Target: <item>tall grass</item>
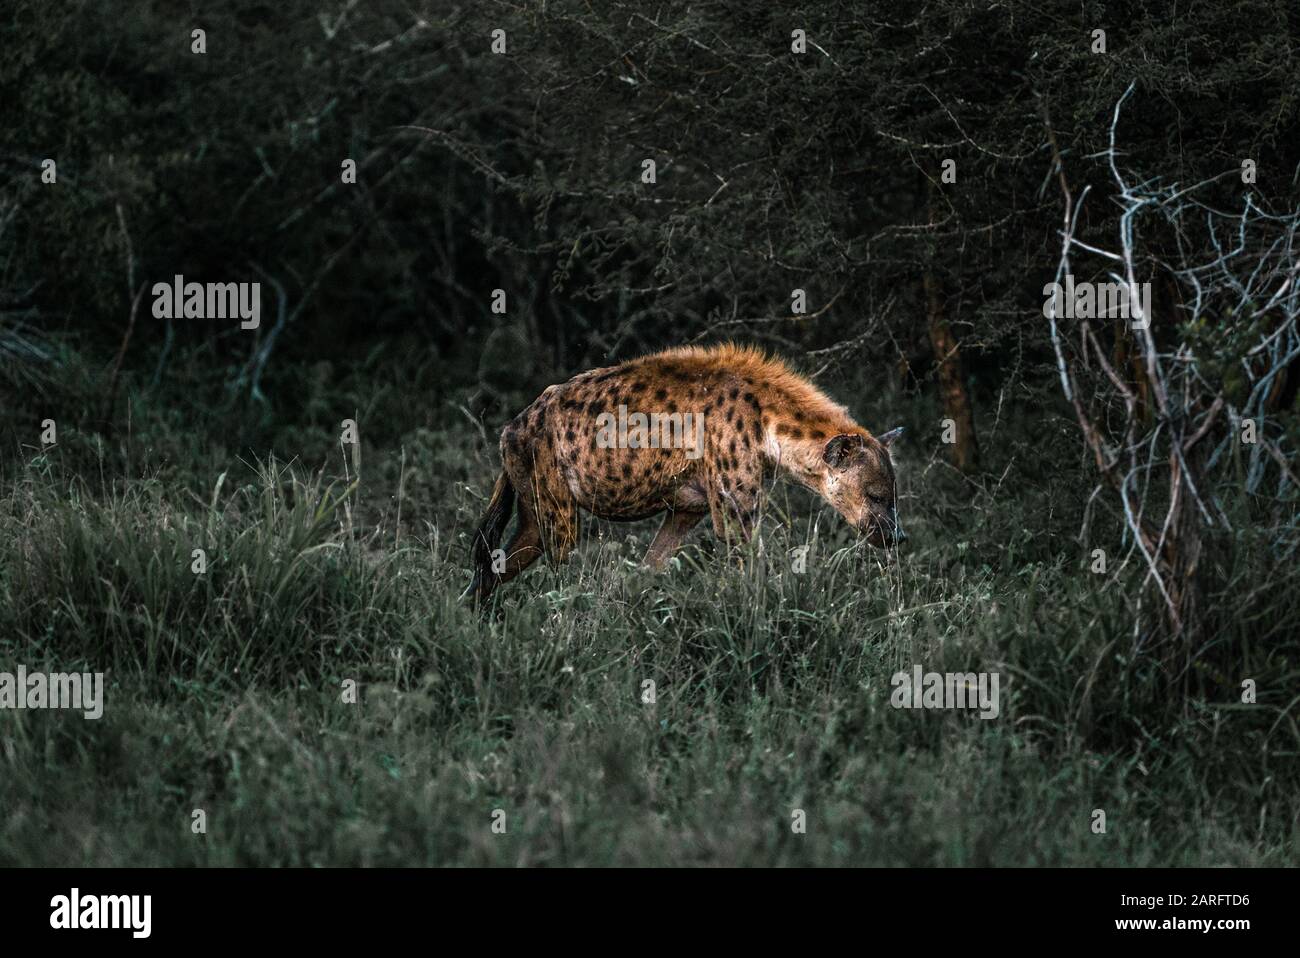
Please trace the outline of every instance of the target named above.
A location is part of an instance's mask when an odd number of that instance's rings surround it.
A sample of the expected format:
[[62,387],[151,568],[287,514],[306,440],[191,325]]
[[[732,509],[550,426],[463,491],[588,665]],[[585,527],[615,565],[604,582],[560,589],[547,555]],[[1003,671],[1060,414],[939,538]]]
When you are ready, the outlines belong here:
[[[1177,682],[1158,671],[1131,627],[1136,568],[1105,516],[1092,516],[1093,542],[1076,540],[1087,489],[1071,461],[1072,439],[1041,414],[1026,422],[994,420],[987,477],[957,477],[921,439],[935,409],[886,395],[888,418],[914,426],[900,464],[909,549],[891,556],[861,545],[818,500],[785,486],[775,489],[759,541],[734,556],[700,533],[659,576],[638,564],[652,529],[588,522],[584,544],[566,568],[534,567],[480,617],[455,600],[464,585],[467,540],[495,467],[487,438],[460,414],[401,418],[402,396],[387,388],[383,433],[363,428],[364,458],[340,451],[328,409],[366,409],[362,393],[303,401],[314,412],[249,437],[184,398],[124,393],[127,428],[104,438],[77,412],[95,389],[72,382],[6,420],[0,453],[0,669],[106,672],[105,717],[42,711],[0,711],[0,862],[8,864],[763,864],[1159,864],[1292,862],[1297,855],[1297,572],[1244,533],[1206,556],[1222,584],[1205,611],[1213,638]],[[932,671],[999,672],[1001,715],[892,709],[890,676],[917,663]],[[59,444],[41,449],[34,428],[47,415],[59,420]],[[1087,571],[1093,546],[1115,557],[1106,576]],[[267,452],[243,458],[226,447],[234,435]],[[1241,703],[1242,680],[1257,683],[1258,703]],[[790,830],[794,809],[807,812],[807,834]],[[1095,808],[1107,812],[1106,834],[1091,830]],[[195,809],[206,812],[207,834],[192,832]],[[506,833],[491,831],[493,810],[505,811]]]
[[[809,498],[778,491],[758,544],[732,556],[700,536],[659,576],[638,566],[648,530],[596,524],[568,567],[532,569],[483,617],[455,601],[464,584],[464,541],[491,471],[472,434],[423,430],[404,441],[398,468],[330,478],[327,467],[232,460],[215,476],[175,463],[171,474],[128,474],[107,452],[96,470],[61,466],[58,448],[9,463],[0,500],[0,666],[106,672],[106,712],[98,722],[65,712],[0,712],[0,862],[7,864],[1198,864],[1294,862],[1297,850],[1296,663],[1294,587],[1257,595],[1242,587],[1264,558],[1243,547],[1218,599],[1218,637],[1180,702],[1135,645],[1126,603],[1137,569],[1098,578],[1044,529],[1040,501],[997,484],[963,489],[939,467],[919,466],[905,481],[913,548],[891,557],[861,545]],[[1000,717],[890,707],[890,676],[917,663],[932,671],[997,671],[1002,679]],[[468,461],[477,481],[432,481],[428,470]],[[1260,703],[1240,704],[1240,680],[1255,679]],[[807,813],[807,834],[791,831],[794,810]],[[194,810],[207,814],[207,834],[192,833]],[[1106,833],[1092,831],[1094,809],[1106,811]],[[493,810],[505,812],[506,833],[492,832]],[[797,572],[791,556],[806,546],[806,572]],[[194,572],[194,549],[205,552],[206,572]],[[430,458],[430,446],[464,455]]]

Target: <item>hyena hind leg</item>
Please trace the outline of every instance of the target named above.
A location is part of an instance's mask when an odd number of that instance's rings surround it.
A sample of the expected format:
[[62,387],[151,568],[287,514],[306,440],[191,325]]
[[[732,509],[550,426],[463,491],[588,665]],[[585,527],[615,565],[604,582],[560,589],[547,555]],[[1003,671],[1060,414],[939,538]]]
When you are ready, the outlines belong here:
[[547,556],[552,563],[561,563],[566,561],[578,542],[580,525],[578,506],[567,495],[561,498],[553,498],[543,503],[539,503],[539,521],[543,546]]
[[491,571],[476,579],[475,603],[485,602],[497,588],[516,577],[538,559],[542,554],[540,530],[531,506],[522,498],[519,502],[517,528],[510,541],[491,557],[492,564]]
[[499,582],[503,583],[517,576],[543,555],[542,540],[540,527],[530,505],[521,501],[519,512],[519,522],[515,534],[505,548],[505,567],[499,578]]
[[531,462],[513,461],[507,462],[507,468],[519,488],[528,489],[530,494],[519,498],[534,519],[537,528],[541,550],[552,563],[564,562],[577,544],[580,525],[578,505],[561,477],[553,455],[542,452]]

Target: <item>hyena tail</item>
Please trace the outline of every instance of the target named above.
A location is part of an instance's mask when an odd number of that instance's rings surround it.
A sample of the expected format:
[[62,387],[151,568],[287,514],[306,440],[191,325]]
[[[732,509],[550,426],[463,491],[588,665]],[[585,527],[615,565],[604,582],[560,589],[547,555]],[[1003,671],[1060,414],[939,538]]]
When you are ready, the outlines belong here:
[[474,574],[472,582],[461,598],[471,598],[475,601],[489,593],[496,584],[497,573],[493,570],[493,554],[499,547],[504,532],[514,512],[516,493],[506,474],[502,472],[496,481],[487,509],[474,534],[471,556]]

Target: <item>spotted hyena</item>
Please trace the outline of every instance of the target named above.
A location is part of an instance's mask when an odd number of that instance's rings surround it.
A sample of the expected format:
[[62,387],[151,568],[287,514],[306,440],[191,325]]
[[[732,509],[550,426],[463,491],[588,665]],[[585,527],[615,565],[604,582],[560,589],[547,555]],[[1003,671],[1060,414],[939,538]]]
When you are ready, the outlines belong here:
[[[500,446],[504,466],[473,542],[474,578],[467,593],[481,601],[544,554],[556,561],[565,560],[578,541],[580,508],[608,520],[631,521],[667,514],[645,557],[650,567],[661,568],[695,525],[708,515],[718,536],[748,538],[755,524],[765,476],[780,471],[820,494],[875,546],[888,546],[905,539],[896,512],[896,482],[888,447],[902,432],[901,428],[874,437],[807,380],[753,348],[726,345],[674,349],[578,375],[565,383],[551,386],[502,430]],[[517,504],[518,529],[503,551],[498,544]]]

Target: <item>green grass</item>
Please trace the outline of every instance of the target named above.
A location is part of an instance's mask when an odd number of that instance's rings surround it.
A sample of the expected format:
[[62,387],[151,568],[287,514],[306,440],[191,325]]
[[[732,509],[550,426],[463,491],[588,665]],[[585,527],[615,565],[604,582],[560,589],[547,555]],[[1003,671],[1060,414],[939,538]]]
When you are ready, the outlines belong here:
[[[825,506],[784,488],[773,499],[759,547],[730,557],[699,532],[663,575],[638,566],[653,527],[588,524],[584,544],[566,568],[534,567],[482,617],[456,601],[466,582],[467,537],[491,482],[492,459],[469,424],[414,427],[385,447],[366,447],[361,478],[321,430],[293,462],[247,462],[139,407],[136,433],[109,442],[65,427],[57,447],[6,458],[0,478],[0,668],[105,671],[107,705],[99,722],[59,711],[0,712],[0,865],[618,865],[641,864],[1093,865],[1294,864],[1300,847],[1300,735],[1296,723],[1296,572],[1269,568],[1279,585],[1262,593],[1244,587],[1270,560],[1241,542],[1219,566],[1220,586],[1207,603],[1212,642],[1175,684],[1134,648],[1130,603],[1140,569],[1096,577],[1084,567],[1089,548],[1074,540],[1087,488],[1043,467],[1044,437],[1003,423],[1005,465],[970,483],[934,462],[918,437],[902,455],[909,549],[892,561],[858,543]],[[918,662],[933,671],[997,671],[1001,676],[1001,716],[891,708],[889,676]],[[1257,680],[1259,704],[1239,704],[1243,677]],[[807,545],[807,572],[792,570],[791,551]],[[793,809],[807,812],[807,834],[791,831]],[[205,810],[207,834],[191,833],[193,810]],[[206,550],[207,572],[191,572],[193,549]],[[359,703],[343,702],[344,682],[359,683]],[[1093,809],[1105,810],[1106,834],[1092,832]],[[491,831],[494,809],[505,811],[505,834]],[[930,410],[899,407],[904,419],[923,420]],[[656,702],[642,701],[644,682],[655,682]]]

